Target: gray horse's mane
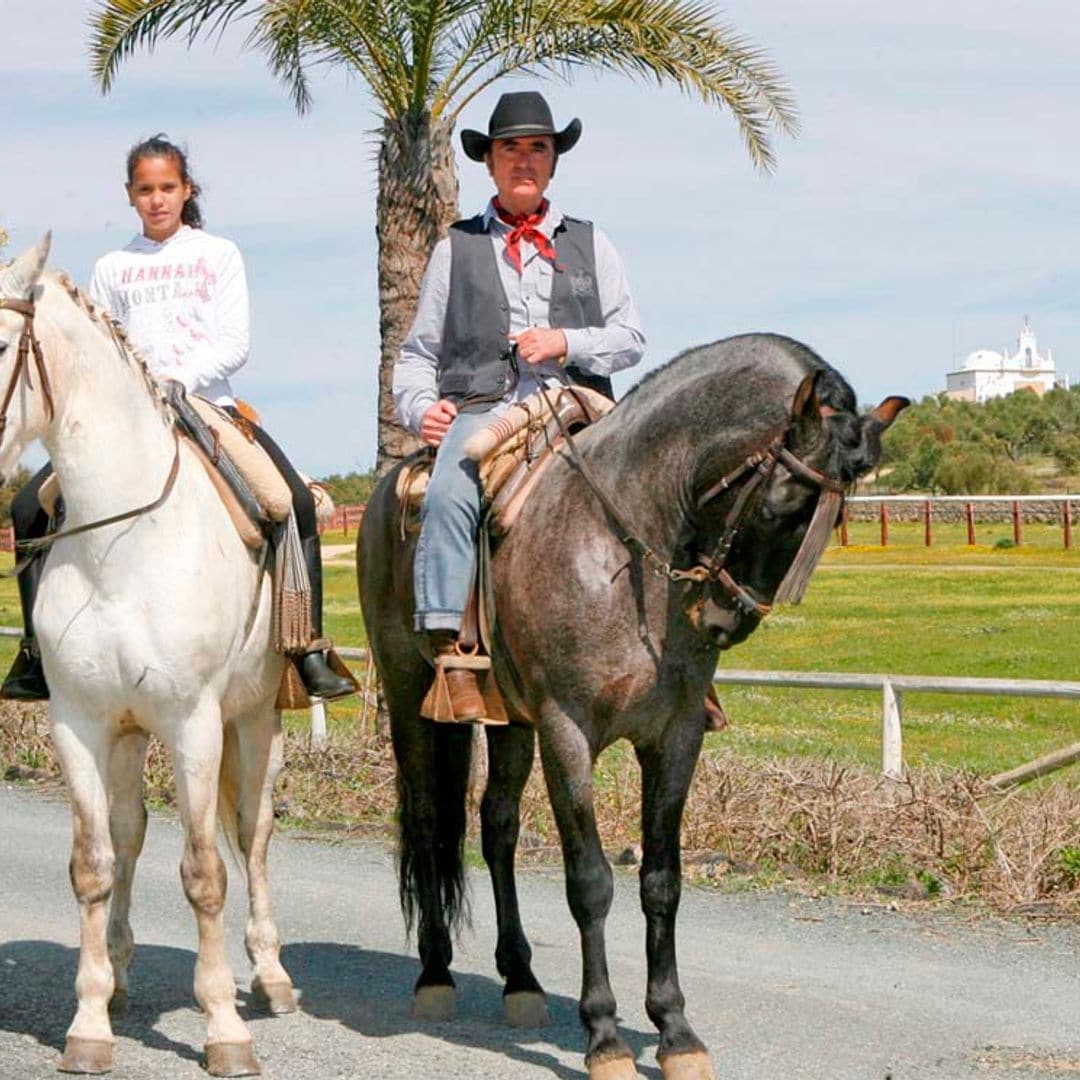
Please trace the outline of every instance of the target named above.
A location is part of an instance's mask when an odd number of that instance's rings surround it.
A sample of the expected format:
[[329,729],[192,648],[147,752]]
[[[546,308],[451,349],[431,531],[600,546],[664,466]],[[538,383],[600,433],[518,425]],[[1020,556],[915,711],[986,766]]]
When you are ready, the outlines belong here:
[[88,295],[66,272],[59,270],[47,270],[43,276],[58,285],[73,303],[82,310],[93,323],[105,331],[116,347],[117,352],[140,376],[159,414],[171,424],[174,420],[174,414],[166,402],[161,385],[152,374],[143,356],[131,341],[123,327],[107,309],[97,306]]
[[718,425],[745,431],[783,424],[790,411],[796,389],[807,374],[819,372],[815,388],[818,402],[833,411],[826,424],[830,442],[827,468],[830,474],[852,481],[862,468],[864,445],[855,393],[845,379],[812,349],[791,338],[778,334],[754,333],[730,337],[682,351],[664,365],[646,374],[622,399],[616,412],[627,418],[672,406],[678,409],[680,424],[714,431]]

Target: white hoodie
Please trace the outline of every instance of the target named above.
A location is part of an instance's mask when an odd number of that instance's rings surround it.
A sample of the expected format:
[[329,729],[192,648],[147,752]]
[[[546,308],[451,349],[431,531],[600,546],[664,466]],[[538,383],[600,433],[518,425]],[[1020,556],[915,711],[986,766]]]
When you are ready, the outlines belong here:
[[90,287],[91,299],[114,314],[157,377],[180,380],[188,390],[223,405],[234,403],[228,377],[246,363],[249,349],[249,300],[243,261],[233,242],[185,225],[161,244],[138,234],[124,248],[106,254],[95,264]]

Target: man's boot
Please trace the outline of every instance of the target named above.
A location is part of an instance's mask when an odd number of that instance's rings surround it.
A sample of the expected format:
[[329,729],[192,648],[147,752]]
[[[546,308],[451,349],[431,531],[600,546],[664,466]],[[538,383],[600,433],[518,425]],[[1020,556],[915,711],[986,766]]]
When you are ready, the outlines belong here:
[[328,700],[359,692],[358,684],[335,654],[331,657],[330,642],[322,638],[322,589],[321,556],[319,537],[303,537],[302,546],[311,589],[311,609],[314,637],[310,649],[297,659],[297,665],[304,685],[309,695]]
[[488,710],[480,686],[476,668],[468,665],[478,659],[459,653],[457,645],[457,635],[451,631],[438,630],[430,632],[430,637],[436,670],[436,679],[421,708],[421,715],[434,720],[446,722],[486,722]]
[[32,619],[33,608],[41,573],[45,562],[45,551],[39,551],[32,558],[17,579],[24,620],[24,635],[20,642],[19,650],[8,674],[0,688],[0,698],[25,701],[46,700],[50,697],[33,630]]

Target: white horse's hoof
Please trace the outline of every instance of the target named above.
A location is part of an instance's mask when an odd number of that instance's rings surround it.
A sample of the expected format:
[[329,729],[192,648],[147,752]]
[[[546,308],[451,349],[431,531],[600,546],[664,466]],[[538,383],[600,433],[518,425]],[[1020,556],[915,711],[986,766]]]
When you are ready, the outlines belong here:
[[113,1042],[108,1040],[99,1040],[68,1036],[66,1040],[64,1052],[58,1067],[60,1072],[82,1074],[100,1074],[109,1072],[112,1068],[113,1060]]
[[588,1071],[589,1080],[639,1080],[634,1059],[627,1057],[601,1059],[588,1064]]
[[666,1055],[660,1062],[663,1080],[715,1080],[715,1073],[708,1053],[703,1051],[687,1053],[675,1053]]
[[256,977],[252,984],[252,992],[255,1006],[262,1011],[275,1015],[288,1014],[298,1010],[298,1001],[292,984],[287,981],[279,981],[264,983]]
[[544,993],[524,991],[506,994],[503,998],[505,1022],[511,1027],[520,1028],[537,1028],[549,1025],[551,1020]]
[[207,1072],[212,1076],[221,1077],[234,1077],[259,1075],[261,1071],[260,1065],[254,1055],[251,1041],[234,1043],[228,1042],[207,1043],[205,1047]]
[[453,986],[434,985],[420,987],[415,994],[412,1009],[413,1019],[431,1022],[444,1022],[453,1020],[455,1016],[455,990]]

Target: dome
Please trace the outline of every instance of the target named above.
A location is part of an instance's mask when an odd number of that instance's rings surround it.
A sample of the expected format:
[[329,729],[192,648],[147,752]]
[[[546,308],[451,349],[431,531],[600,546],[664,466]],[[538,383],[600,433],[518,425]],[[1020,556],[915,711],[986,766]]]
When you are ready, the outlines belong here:
[[992,350],[986,349],[979,349],[968,355],[964,363],[964,370],[975,370],[1000,369],[1004,362],[1004,356]]

